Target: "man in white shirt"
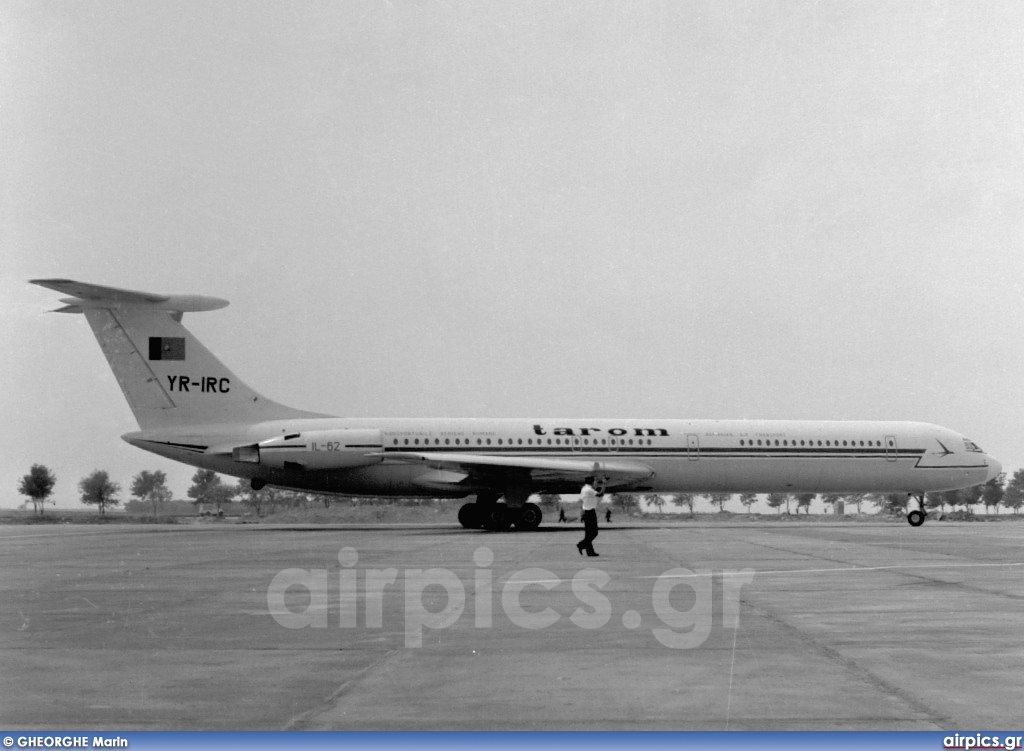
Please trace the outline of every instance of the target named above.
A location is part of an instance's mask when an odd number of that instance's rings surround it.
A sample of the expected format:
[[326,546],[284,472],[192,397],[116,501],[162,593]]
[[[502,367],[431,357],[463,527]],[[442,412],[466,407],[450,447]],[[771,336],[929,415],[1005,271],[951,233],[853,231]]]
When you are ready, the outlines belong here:
[[576,545],[581,556],[585,551],[588,556],[600,556],[593,549],[593,541],[598,535],[598,526],[596,510],[599,499],[603,498],[604,492],[598,493],[593,486],[594,478],[588,476],[580,493],[583,511],[582,515],[585,531],[584,538]]

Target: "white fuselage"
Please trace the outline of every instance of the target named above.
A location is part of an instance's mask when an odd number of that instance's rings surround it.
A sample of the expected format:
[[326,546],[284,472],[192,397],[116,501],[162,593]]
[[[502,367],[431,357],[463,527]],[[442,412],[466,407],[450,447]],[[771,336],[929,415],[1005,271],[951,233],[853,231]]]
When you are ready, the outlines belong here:
[[[144,292],[66,279],[38,279],[33,283],[66,294],[60,312],[84,315],[103,352],[141,429],[123,436],[129,443],[169,458],[249,480],[254,492],[268,485],[339,494],[385,496],[477,497],[459,510],[459,521],[466,528],[535,529],[542,519],[540,507],[527,501],[531,493],[578,493],[585,483],[615,493],[732,492],[841,493],[904,492],[915,494],[923,509],[925,492],[964,489],[998,476],[1000,464],[956,432],[927,423],[897,422],[617,419],[344,419],[290,407],[262,396],[231,371],[182,324],[184,313],[222,309],[228,302],[215,297]],[[908,513],[908,521],[916,527],[925,519],[921,509]]]
[[[958,433],[934,424],[910,422],[830,421],[570,419],[476,419],[319,418],[272,421],[250,425],[213,425],[134,432],[123,436],[128,442],[172,459],[234,475],[299,489],[347,494],[467,496],[481,488],[435,472],[428,465],[389,460],[389,454],[415,452],[439,459],[455,454],[535,460],[566,458],[601,463],[625,460],[651,468],[650,476],[618,491],[623,492],[910,492],[940,491],[979,485],[1000,472],[998,463]],[[379,434],[378,445],[354,449],[355,460],[332,465],[331,446],[307,444],[302,466],[284,460],[277,465],[242,461],[217,447],[249,442],[266,444],[297,433],[329,435],[334,430]],[[556,479],[543,489],[552,492],[577,492],[579,487]]]

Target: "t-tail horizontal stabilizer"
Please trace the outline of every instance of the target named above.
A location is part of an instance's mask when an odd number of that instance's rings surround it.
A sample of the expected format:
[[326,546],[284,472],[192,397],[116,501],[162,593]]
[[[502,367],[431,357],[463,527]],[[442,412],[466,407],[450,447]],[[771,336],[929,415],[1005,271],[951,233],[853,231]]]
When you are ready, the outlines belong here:
[[143,292],[79,282],[65,279],[31,279],[31,283],[73,296],[60,300],[67,305],[53,312],[81,313],[88,309],[139,309],[158,310],[181,313],[206,311],[219,309],[227,306],[229,301],[214,297],[195,295],[175,295]]

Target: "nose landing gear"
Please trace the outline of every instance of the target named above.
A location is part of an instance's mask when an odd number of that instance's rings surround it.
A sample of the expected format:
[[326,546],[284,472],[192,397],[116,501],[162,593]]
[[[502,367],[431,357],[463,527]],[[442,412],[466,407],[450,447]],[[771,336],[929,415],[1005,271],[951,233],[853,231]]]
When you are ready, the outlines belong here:
[[907,515],[907,520],[910,525],[914,527],[919,527],[924,523],[927,513],[925,506],[925,496],[923,492],[918,494],[909,494],[911,498],[916,498],[920,508],[910,511]]

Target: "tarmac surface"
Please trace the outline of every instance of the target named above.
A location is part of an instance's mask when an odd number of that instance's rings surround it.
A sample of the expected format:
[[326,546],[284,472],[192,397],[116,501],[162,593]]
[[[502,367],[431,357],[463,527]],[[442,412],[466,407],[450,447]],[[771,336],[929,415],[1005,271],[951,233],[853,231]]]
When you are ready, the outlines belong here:
[[919,529],[888,523],[659,523],[602,525],[597,559],[577,556],[578,526],[549,524],[534,533],[491,533],[437,525],[288,526],[211,524],[181,525],[16,525],[0,527],[0,725],[13,729],[934,729],[1024,728],[1024,523],[927,523]]

